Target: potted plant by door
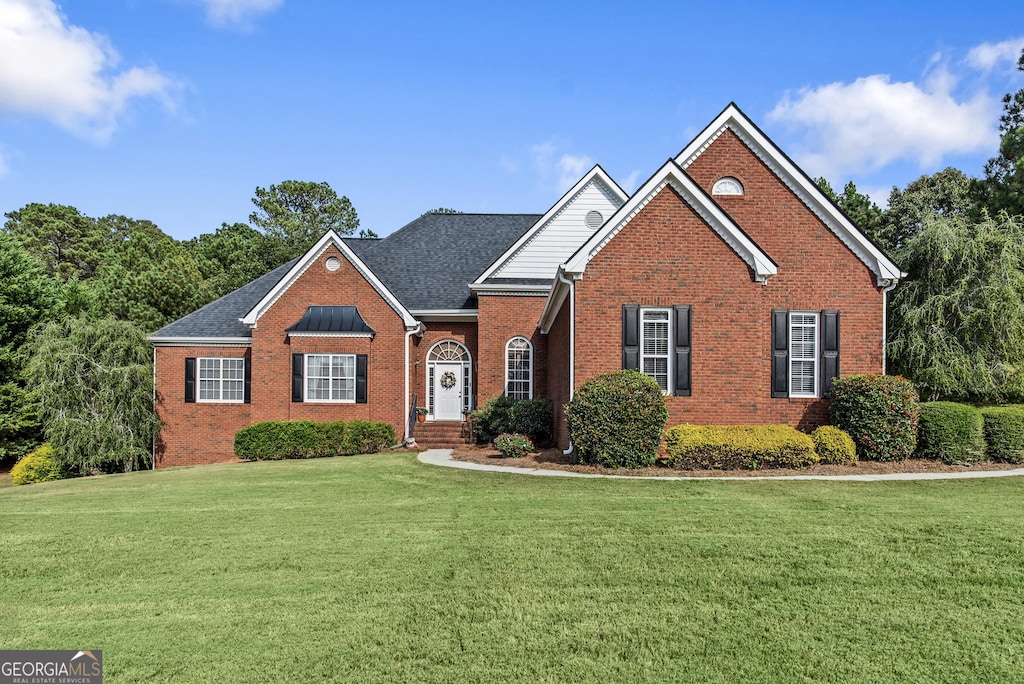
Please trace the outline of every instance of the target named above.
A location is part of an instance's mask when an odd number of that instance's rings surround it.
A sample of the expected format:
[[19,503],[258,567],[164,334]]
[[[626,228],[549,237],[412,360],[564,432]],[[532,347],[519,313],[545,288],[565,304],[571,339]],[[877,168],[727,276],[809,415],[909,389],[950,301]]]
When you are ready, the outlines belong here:
[[462,410],[462,414],[466,423],[468,423],[471,422],[471,414],[472,416],[471,410],[465,408],[463,409]]
[[416,407],[417,422],[421,423],[425,422],[428,411],[427,407]]

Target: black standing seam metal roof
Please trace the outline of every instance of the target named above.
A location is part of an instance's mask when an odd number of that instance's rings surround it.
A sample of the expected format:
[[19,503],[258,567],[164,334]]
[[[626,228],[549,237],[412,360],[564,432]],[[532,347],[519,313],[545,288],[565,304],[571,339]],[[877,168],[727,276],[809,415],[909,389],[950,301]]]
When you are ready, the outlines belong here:
[[[345,243],[398,299],[406,309],[416,310],[451,309],[475,309],[475,303],[467,287],[510,246],[540,219],[540,214],[425,214],[383,239],[343,238]],[[239,321],[276,286],[299,259],[295,259],[215,301],[156,331],[152,337],[189,338],[251,337],[251,328]],[[343,304],[345,295],[339,291],[339,304]]]
[[374,330],[363,319],[355,306],[320,306],[314,305],[308,307],[306,312],[298,322],[285,330],[289,332],[350,332],[375,334]]

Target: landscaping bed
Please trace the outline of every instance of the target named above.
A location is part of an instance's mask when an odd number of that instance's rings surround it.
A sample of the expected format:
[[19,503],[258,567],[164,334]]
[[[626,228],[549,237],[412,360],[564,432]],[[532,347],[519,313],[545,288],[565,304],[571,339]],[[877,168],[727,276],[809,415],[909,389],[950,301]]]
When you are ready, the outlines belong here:
[[680,470],[661,466],[633,469],[613,469],[590,465],[575,464],[559,449],[544,449],[522,458],[503,458],[496,449],[489,445],[469,446],[455,448],[452,455],[455,460],[494,465],[527,468],[540,468],[598,474],[649,477],[756,477],[794,475],[856,475],[906,473],[945,473],[1007,470],[1021,468],[1019,464],[984,461],[970,465],[950,465],[934,460],[913,458],[902,461],[883,462],[873,461],[861,461],[856,465],[816,465],[801,469],[781,468],[719,470]]

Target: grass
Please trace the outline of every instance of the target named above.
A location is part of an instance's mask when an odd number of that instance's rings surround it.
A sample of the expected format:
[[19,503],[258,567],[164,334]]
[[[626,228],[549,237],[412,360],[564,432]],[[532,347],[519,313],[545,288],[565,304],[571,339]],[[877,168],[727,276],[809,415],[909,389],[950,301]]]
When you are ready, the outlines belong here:
[[1024,679],[1024,519],[1018,511],[1024,488],[1021,478],[924,482],[679,482],[583,480],[455,471],[418,464],[410,453],[361,457],[216,466],[55,482],[0,490],[0,630],[4,648],[103,649],[106,681],[637,681],[1019,681]]

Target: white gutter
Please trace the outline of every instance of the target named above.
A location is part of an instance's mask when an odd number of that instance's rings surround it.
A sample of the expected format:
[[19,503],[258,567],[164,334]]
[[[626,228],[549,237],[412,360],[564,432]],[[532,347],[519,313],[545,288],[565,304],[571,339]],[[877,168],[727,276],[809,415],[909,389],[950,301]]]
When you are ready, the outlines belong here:
[[[156,368],[157,350],[155,345],[151,345],[153,352],[153,389],[152,393],[153,397],[153,405],[154,413],[156,413],[156,383],[157,375]],[[152,441],[152,470],[155,470],[155,452],[157,435],[155,432]]]
[[425,328],[422,323],[418,322],[416,326],[406,331],[404,349],[404,367],[405,371],[404,388],[404,401],[403,405],[404,419],[404,429],[403,444],[409,441],[410,437],[410,412],[409,407],[411,390],[409,366],[410,360],[410,339],[412,335],[417,334],[421,335],[425,332]]
[[[571,401],[574,395],[575,361],[575,289],[574,285],[575,279],[566,279],[563,273],[563,271],[560,267],[557,272],[557,279],[569,287],[569,349],[569,401]],[[568,448],[562,453],[568,455],[572,453],[574,449],[571,439]]]
[[896,287],[899,282],[897,279],[886,281],[886,283],[882,289],[883,304],[882,311],[882,373],[884,376],[887,372],[887,293]]

